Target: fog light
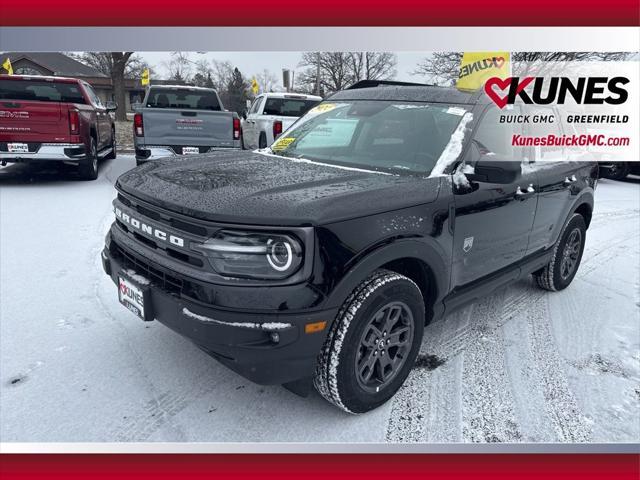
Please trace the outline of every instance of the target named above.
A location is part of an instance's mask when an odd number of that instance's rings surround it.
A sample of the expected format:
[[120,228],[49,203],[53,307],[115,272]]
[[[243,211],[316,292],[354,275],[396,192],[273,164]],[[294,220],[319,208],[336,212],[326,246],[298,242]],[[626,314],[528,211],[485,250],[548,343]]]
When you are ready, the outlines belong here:
[[279,343],[280,338],[279,337],[279,333],[275,332],[271,332],[270,334],[270,338],[273,343]]

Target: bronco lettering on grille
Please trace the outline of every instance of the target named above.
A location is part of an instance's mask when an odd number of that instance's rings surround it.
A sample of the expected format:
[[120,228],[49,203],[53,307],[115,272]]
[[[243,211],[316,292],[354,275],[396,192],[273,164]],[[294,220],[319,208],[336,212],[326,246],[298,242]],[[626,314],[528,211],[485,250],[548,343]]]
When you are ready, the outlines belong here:
[[138,219],[123,211],[119,207],[114,207],[114,212],[117,218],[121,221],[134,229],[144,233],[152,237],[179,247],[184,247],[185,243],[183,238],[170,234],[153,226],[148,224],[143,221]]

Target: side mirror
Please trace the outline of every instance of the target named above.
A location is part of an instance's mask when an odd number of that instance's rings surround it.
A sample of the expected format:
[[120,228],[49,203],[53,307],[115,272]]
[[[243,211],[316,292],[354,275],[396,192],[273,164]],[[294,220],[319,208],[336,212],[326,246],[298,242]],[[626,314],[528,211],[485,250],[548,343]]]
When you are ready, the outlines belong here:
[[514,161],[507,158],[496,155],[487,156],[483,155],[477,162],[474,167],[474,173],[466,174],[467,178],[471,181],[500,184],[507,184],[514,183],[522,173],[520,161]]
[[117,110],[117,106],[116,102],[112,101],[107,101],[105,107],[107,111],[112,112]]

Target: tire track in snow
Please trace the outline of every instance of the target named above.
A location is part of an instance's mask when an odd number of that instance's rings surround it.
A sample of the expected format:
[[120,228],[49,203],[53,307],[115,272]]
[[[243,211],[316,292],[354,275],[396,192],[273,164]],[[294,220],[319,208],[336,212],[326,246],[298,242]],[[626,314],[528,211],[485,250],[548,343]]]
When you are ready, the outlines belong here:
[[[430,354],[446,360],[443,365],[432,371],[414,369],[400,391],[394,396],[387,432],[387,440],[394,442],[455,441],[467,440],[476,441],[516,441],[520,436],[514,418],[508,378],[505,373],[504,344],[501,327],[513,317],[530,297],[529,291],[513,298],[505,299],[505,291],[501,290],[491,296],[428,326],[421,349],[421,354]],[[488,400],[478,411],[475,406],[477,395],[484,395]],[[472,422],[467,422],[468,414],[475,418]]]
[[587,441],[590,437],[589,421],[579,410],[562,369],[563,360],[558,353],[551,332],[547,296],[554,294],[538,289],[531,279],[512,285],[473,305],[427,327],[420,354],[431,354],[447,361],[434,371],[414,369],[402,388],[393,399],[386,437],[389,442],[463,441],[480,442],[507,441]]
[[[461,361],[457,354],[466,342],[468,326],[468,315],[463,312],[432,323],[426,327],[419,355],[433,355],[441,359],[446,359],[444,364],[433,370],[422,368],[414,368],[398,393],[393,397],[386,437],[388,442],[445,442],[460,441],[459,424],[459,392]],[[448,343],[443,339],[452,339]]]
[[501,326],[508,320],[504,309],[505,305],[510,306],[511,302],[506,300],[506,291],[503,289],[495,294],[479,302],[473,312],[472,331],[471,337],[475,340],[469,343],[463,354],[462,399],[462,440],[473,442],[516,442],[521,440],[522,436],[515,418],[513,396],[507,370],[505,352],[505,342]]
[[564,362],[557,351],[556,344],[551,328],[551,313],[548,306],[548,299],[544,298],[532,303],[527,315],[527,325],[530,338],[534,362],[538,366],[541,380],[541,387],[545,402],[544,406],[553,426],[556,436],[555,440],[562,442],[588,442],[591,437],[590,421],[579,409],[574,395],[569,385],[562,367]]

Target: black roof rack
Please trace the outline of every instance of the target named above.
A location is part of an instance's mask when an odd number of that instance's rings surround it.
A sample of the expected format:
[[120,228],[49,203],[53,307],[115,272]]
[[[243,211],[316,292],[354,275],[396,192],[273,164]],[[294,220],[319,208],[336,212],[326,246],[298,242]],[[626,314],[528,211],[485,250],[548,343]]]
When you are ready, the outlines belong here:
[[346,90],[360,89],[367,88],[372,88],[380,86],[420,86],[424,87],[429,86],[434,86],[429,84],[406,82],[397,81],[389,80],[361,80],[350,86]]

